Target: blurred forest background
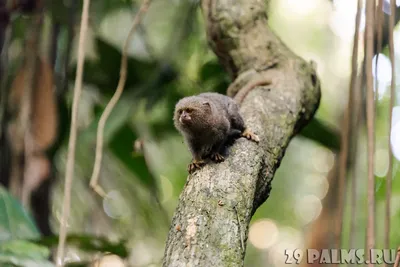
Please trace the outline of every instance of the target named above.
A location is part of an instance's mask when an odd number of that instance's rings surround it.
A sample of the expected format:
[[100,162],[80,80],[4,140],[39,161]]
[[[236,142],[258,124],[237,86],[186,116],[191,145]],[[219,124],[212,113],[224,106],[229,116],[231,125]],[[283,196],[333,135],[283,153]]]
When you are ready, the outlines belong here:
[[[124,93],[105,126],[105,148],[100,178],[100,183],[108,194],[103,200],[90,189],[89,182],[94,162],[97,124],[100,116],[118,84],[122,46],[141,1],[121,0],[104,0],[91,2],[82,96],[79,108],[77,149],[70,218],[68,222],[67,261],[71,266],[82,266],[106,252],[110,255],[102,259],[102,266],[160,266],[171,219],[187,177],[186,167],[190,160],[190,154],[172,123],[173,107],[181,97],[207,91],[224,92],[231,81],[207,44],[204,24],[198,0],[154,0],[129,45],[128,75]],[[55,247],[60,224],[73,88],[76,69],[76,56],[82,0],[47,1],[39,15],[32,13],[34,1],[0,1],[0,39],[1,57],[0,80],[1,87],[0,110],[0,266],[54,266],[48,258]],[[322,84],[322,100],[314,121],[292,140],[274,179],[271,196],[257,211],[250,226],[245,266],[285,266],[284,249],[305,248],[310,240],[328,237],[316,233],[315,221],[322,216],[322,209],[335,209],[330,193],[337,184],[328,178],[338,156],[342,118],[347,105],[357,0],[272,0],[269,9],[269,24],[286,45],[302,58],[316,62],[318,75]],[[391,65],[385,45],[372,71],[376,81],[376,128],[375,164],[377,213],[377,248],[384,247],[384,212],[389,155],[388,148]],[[357,180],[355,197],[347,179],[342,248],[365,248],[367,177],[366,133],[361,112],[359,127],[350,131],[358,146],[351,145],[348,163],[350,177]],[[400,223],[400,105],[393,108],[391,142],[394,155],[391,218],[390,249],[400,245],[400,233],[396,228]],[[37,49],[40,59],[36,61],[36,70],[30,79],[40,85],[32,86],[32,101],[26,114],[31,115],[31,130],[35,145],[29,158],[21,147],[24,139],[17,123],[24,99],[22,91],[30,67],[25,64],[33,49]],[[400,29],[394,31],[396,74],[400,78]],[[363,14],[359,35],[359,70],[363,62],[365,18]],[[28,180],[20,180],[14,171],[20,169],[30,174]],[[395,101],[400,104],[400,79],[397,79]],[[383,0],[383,11],[389,13],[389,0]]]

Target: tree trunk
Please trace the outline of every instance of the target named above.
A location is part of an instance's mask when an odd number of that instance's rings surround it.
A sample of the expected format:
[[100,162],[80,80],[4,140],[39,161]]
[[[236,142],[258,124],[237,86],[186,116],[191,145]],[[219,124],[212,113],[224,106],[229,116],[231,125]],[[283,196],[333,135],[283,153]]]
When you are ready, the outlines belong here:
[[[271,30],[267,24],[266,1],[254,0],[202,0],[202,6],[209,43],[228,73],[237,81],[245,80],[250,81],[261,77],[272,82],[267,86],[262,86],[251,91],[243,102],[241,111],[248,127],[257,133],[261,140],[259,145],[240,137],[230,149],[229,155],[223,163],[209,164],[189,176],[180,198],[171,226],[166,244],[163,266],[243,266],[249,222],[256,209],[267,199],[270,193],[273,176],[280,163],[290,139],[310,120],[318,107],[320,96],[320,86],[312,64],[307,63],[289,50]],[[227,94],[234,95],[234,90]]]

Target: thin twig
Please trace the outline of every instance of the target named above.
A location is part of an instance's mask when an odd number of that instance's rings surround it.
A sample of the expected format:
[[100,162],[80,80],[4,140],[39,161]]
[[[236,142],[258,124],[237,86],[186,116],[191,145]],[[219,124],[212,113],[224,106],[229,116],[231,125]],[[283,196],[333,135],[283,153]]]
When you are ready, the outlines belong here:
[[57,266],[64,266],[64,250],[67,232],[67,222],[69,217],[70,211],[71,191],[74,173],[75,154],[77,134],[77,122],[79,102],[82,89],[82,82],[84,66],[85,46],[87,27],[88,29],[88,19],[90,0],[84,0],[81,21],[81,26],[79,36],[77,68],[74,89],[71,124],[66,167],[65,183],[62,216],[60,223],[60,227],[59,240],[57,252]]
[[[354,107],[352,117],[352,130],[351,143],[352,145],[350,149],[352,152],[351,157],[351,161],[353,165],[353,171],[350,178],[351,182],[351,205],[350,234],[349,247],[353,247],[356,245],[352,242],[355,241],[354,235],[359,226],[356,220],[357,216],[356,215],[358,211],[357,204],[357,187],[359,172],[358,174],[359,167],[357,154],[359,142],[358,134],[359,135],[361,122],[363,118],[362,109],[363,111],[362,104],[363,106],[362,89],[364,76],[364,72],[362,68],[358,73],[356,81],[354,91],[353,89],[354,97]],[[360,6],[360,13],[362,9],[362,6]],[[364,61],[364,59],[361,60]]]
[[98,124],[96,146],[96,153],[92,176],[90,181],[90,185],[94,191],[102,197],[106,197],[106,194],[102,188],[98,184],[99,175],[101,167],[101,163],[103,154],[103,140],[104,130],[105,124],[108,118],[114,107],[117,103],[120,97],[123,92],[126,81],[127,71],[127,55],[128,45],[130,44],[133,34],[137,28],[143,16],[148,9],[150,4],[151,0],[144,0],[138,12],[135,17],[130,30],[124,44],[122,52],[122,56],[120,70],[120,77],[117,88],[113,96],[107,105],[100,119]]
[[358,191],[359,167],[357,155],[358,147],[358,136],[360,128],[360,124],[362,99],[361,95],[362,95],[361,89],[363,76],[362,70],[357,77],[356,83],[354,91],[354,103],[352,128],[351,147],[351,161],[353,164],[353,170],[350,177],[351,183],[350,206],[350,226],[349,247],[351,248],[355,247],[356,237],[357,230],[359,227],[357,219],[357,215],[359,210],[358,205]]
[[359,33],[361,13],[361,0],[358,0],[358,7],[356,16],[355,21],[355,29],[353,42],[353,46],[351,68],[352,69],[349,87],[348,104],[346,109],[345,109],[343,121],[343,128],[341,138],[341,147],[339,159],[340,163],[339,172],[339,176],[338,199],[337,197],[338,205],[338,214],[336,218],[336,248],[340,249],[341,245],[341,237],[343,225],[343,219],[345,196],[345,187],[347,168],[347,161],[349,149],[350,127],[351,122],[350,115],[351,110],[354,105],[353,101],[354,91],[356,83],[357,77],[358,49],[359,37]]
[[[375,89],[378,93],[378,85],[379,87],[378,78],[378,69],[379,55],[382,50],[382,34],[383,14],[382,8],[383,4],[383,0],[378,0],[378,5],[377,5],[375,10],[376,26],[376,39],[377,37],[376,43],[377,47],[376,48],[375,69]],[[375,97],[375,101],[374,106],[375,104],[375,111],[376,109],[376,98],[379,96],[376,93]]]
[[[351,180],[350,215],[350,228],[349,247],[355,247],[356,235],[356,231],[358,228],[357,216],[358,208],[357,196],[358,174],[358,168],[359,166],[357,158],[358,144],[358,136],[360,127],[360,123],[362,116],[362,88],[364,73],[363,71],[360,71],[355,82],[355,86],[353,91],[354,95],[354,101],[352,113],[353,116],[352,121],[352,136],[351,140],[352,144],[352,153],[353,171],[351,175]],[[358,0],[357,14],[361,15],[363,5],[361,0]]]
[[[365,70],[366,74],[367,96],[367,133],[368,139],[367,143],[368,161],[368,200],[367,239],[367,249],[369,250],[374,248],[375,244],[375,188],[374,165],[374,119],[375,115],[374,108],[374,95],[372,71],[372,61],[374,41],[374,19],[375,1],[370,0],[366,2],[366,63]],[[373,263],[368,263],[368,266],[373,266]]]
[[395,262],[393,267],[399,267],[400,261],[400,247],[398,247],[396,257]]
[[[364,80],[364,76],[365,72],[363,68],[365,67],[365,59],[366,58],[362,58],[362,68],[357,77],[356,83],[354,91],[354,103],[352,131],[352,146],[351,150],[353,151],[352,156],[353,167],[354,166],[351,178],[351,206],[350,215],[351,213],[350,222],[350,232],[349,247],[354,247],[356,240],[356,231],[359,227],[356,219],[358,210],[357,194],[357,190],[359,170],[359,166],[357,158],[358,144],[359,146],[358,136],[360,129],[361,122],[364,118],[363,107],[363,96],[362,89]],[[358,11],[362,13],[363,7],[362,0],[360,3],[359,1]],[[365,57],[365,53],[363,53],[364,57]],[[365,39],[364,42],[365,45]]]
[[[394,43],[393,35],[395,20],[396,0],[391,0],[390,5],[389,28],[389,55],[392,69],[391,73],[392,75],[390,91],[389,121],[388,147],[389,153],[389,163],[388,172],[386,178],[386,192],[385,215],[385,221],[384,248],[389,249],[390,243],[390,219],[391,211],[390,213],[391,205],[392,176],[393,174],[393,153],[390,140],[392,127],[392,114],[394,105],[396,81],[395,77],[396,73],[395,68]],[[384,266],[388,266],[386,262]]]
[[238,213],[237,207],[236,205],[232,208],[234,208],[236,215],[238,223],[239,231],[240,236],[241,246],[243,253],[245,252],[245,247],[244,243],[243,230],[240,220]]

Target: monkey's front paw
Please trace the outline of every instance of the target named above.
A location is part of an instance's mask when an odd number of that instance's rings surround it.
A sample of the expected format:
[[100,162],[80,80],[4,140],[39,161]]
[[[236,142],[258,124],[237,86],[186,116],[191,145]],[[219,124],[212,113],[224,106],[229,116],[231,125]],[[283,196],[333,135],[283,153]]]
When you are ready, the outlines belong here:
[[259,137],[248,129],[244,129],[246,130],[242,133],[242,136],[257,143],[259,143],[260,140]]
[[188,172],[191,174],[196,170],[201,168],[205,163],[203,160],[195,161],[197,160],[192,160],[192,161],[188,166]]
[[213,153],[210,157],[213,161],[219,163],[217,162],[221,162],[225,160],[225,159],[221,154],[217,152],[218,153]]

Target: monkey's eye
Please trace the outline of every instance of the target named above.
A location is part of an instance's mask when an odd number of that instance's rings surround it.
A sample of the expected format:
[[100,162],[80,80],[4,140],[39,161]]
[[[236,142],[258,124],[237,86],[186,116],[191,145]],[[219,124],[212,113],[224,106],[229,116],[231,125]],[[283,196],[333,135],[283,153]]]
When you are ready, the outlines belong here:
[[181,109],[177,111],[179,112],[178,113],[179,115],[182,114],[183,110]]
[[185,110],[187,113],[191,113],[193,110],[194,109],[188,108]]

